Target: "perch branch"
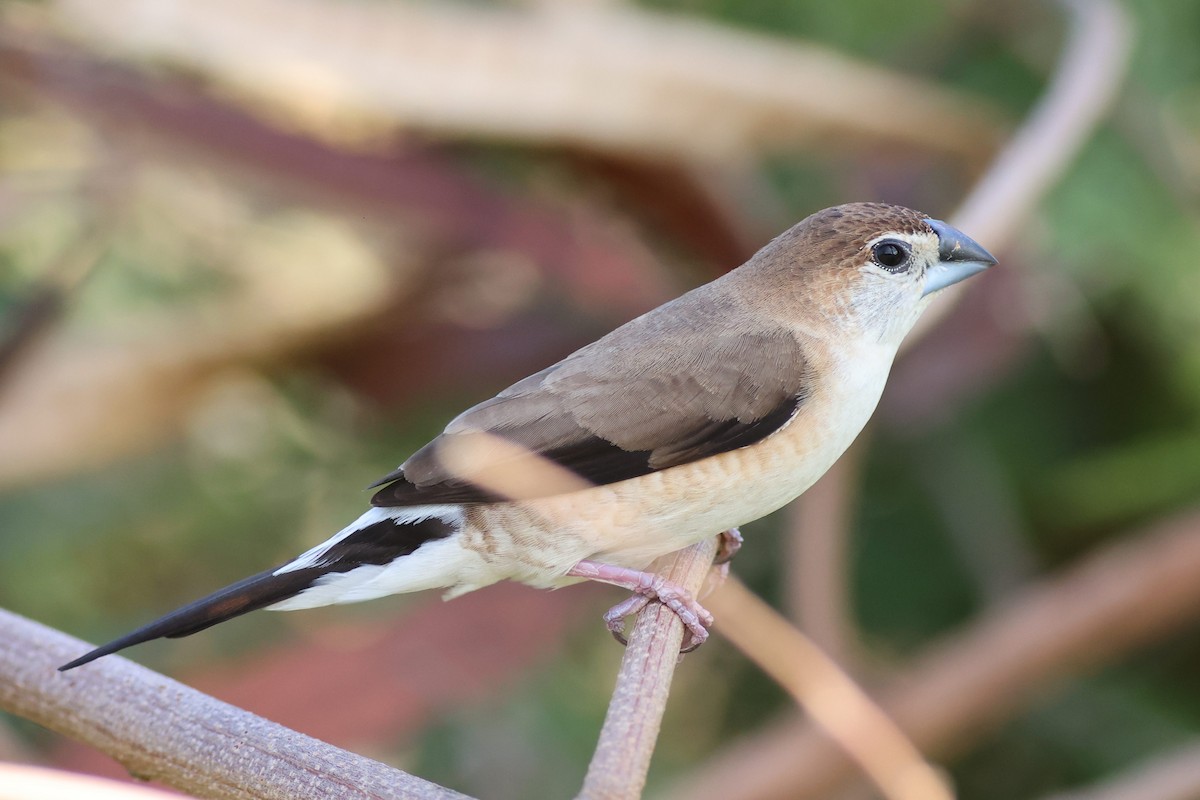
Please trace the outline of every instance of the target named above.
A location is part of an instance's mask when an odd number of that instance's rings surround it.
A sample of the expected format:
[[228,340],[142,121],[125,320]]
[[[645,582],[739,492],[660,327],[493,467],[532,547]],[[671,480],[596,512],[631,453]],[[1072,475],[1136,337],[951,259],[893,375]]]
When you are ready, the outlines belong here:
[[[639,613],[629,639],[600,736],[577,800],[636,800],[641,797],[683,639],[684,627],[677,614],[659,603],[651,603]],[[452,438],[439,449],[439,459],[451,473],[502,497],[517,500],[529,498],[539,489],[566,493],[588,487],[581,478],[551,461],[516,444],[479,430]],[[717,554],[717,538],[711,538],[657,560],[647,569],[698,596]]]
[[[683,638],[683,626],[676,614],[655,602],[639,613],[621,665],[604,724],[578,800],[636,800],[642,793]],[[658,560],[649,568],[697,595],[710,569],[717,550],[717,541],[715,537]]]
[[133,775],[161,782],[200,797],[227,800],[291,800],[295,798],[349,800],[464,800],[465,796],[374,761],[331,746],[211,698],[118,656],[64,675],[55,667],[89,648],[84,642],[0,609],[0,708],[100,749],[122,763]]

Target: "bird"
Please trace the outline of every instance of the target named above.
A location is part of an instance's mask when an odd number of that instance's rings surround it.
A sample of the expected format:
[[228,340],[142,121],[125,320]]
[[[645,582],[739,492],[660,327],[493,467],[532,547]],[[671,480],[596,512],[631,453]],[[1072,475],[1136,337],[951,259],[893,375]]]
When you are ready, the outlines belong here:
[[880,398],[900,343],[936,293],[997,263],[985,248],[947,223],[900,205],[850,202],[814,213],[770,241],[743,265],[652,310],[456,416],[440,434],[375,484],[370,509],[326,541],[292,560],[217,591],[59,667],[65,672],[146,640],[187,636],[256,609],[290,610],[361,601],[398,593],[441,588],[449,598],[507,579],[546,589],[592,579],[634,592],[604,616],[609,628],[618,637],[624,617],[655,600],[679,614],[693,647],[704,641],[713,617],[687,591],[646,569],[657,558],[720,534],[727,552],[740,545],[739,527],[777,510],[807,490],[839,457],[863,429]]

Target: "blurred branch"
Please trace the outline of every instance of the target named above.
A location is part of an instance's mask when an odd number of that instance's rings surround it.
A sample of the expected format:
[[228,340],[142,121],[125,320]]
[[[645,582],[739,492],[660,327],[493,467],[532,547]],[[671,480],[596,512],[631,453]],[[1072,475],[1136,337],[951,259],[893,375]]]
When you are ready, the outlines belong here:
[[301,797],[341,800],[462,800],[465,796],[374,761],[338,749],[208,697],[118,656],[107,659],[86,670],[61,675],[55,667],[87,648],[83,642],[0,609],[0,708],[93,746],[111,755],[141,779],[157,780],[200,797],[234,800],[290,800]]
[[[746,261],[762,243],[793,222],[779,207],[779,199],[759,186],[756,162],[748,161],[735,163],[731,157],[720,165],[700,166],[673,161],[657,161],[573,149],[567,153],[572,163],[582,174],[604,181],[606,187],[617,193],[621,207],[634,210],[644,228],[688,249],[688,254],[704,260],[714,277]],[[753,224],[773,211],[779,214],[769,229]],[[753,208],[753,215],[744,212]]]
[[[1001,250],[1016,236],[1025,220],[1052,185],[1060,178],[1109,108],[1124,77],[1133,38],[1133,23],[1117,0],[1057,0],[1067,12],[1070,26],[1069,37],[1051,80],[1033,110],[949,220],[992,249]],[[905,343],[909,349],[922,333],[929,330],[953,305],[943,300],[925,314]],[[958,293],[960,286],[947,291]]]
[[854,760],[888,800],[952,800],[953,795],[937,771],[922,759],[921,754],[879,707],[827,655],[739,581],[731,578],[710,598],[710,604],[727,624],[720,625],[725,636],[786,690],[803,710]]
[[100,260],[111,232],[107,228],[89,231],[72,244],[29,293],[29,297],[15,312],[10,324],[0,334],[0,393],[15,370],[17,365],[34,344],[41,339],[61,316],[68,300]]
[[1110,107],[1124,78],[1133,39],[1133,22],[1117,0],[1057,0],[1066,11],[1071,30],[1066,48],[1056,67],[1054,76],[1038,103],[953,216],[954,223],[986,242],[1006,243],[1012,238],[1029,212],[1060,177]]
[[390,297],[391,276],[365,252],[362,259],[350,257],[323,264],[324,269],[289,270],[287,281],[267,265],[247,274],[239,295],[143,319],[132,335],[97,337],[85,341],[63,335],[44,343],[35,359],[25,359],[0,399],[0,485],[32,481],[80,467],[105,465],[120,456],[147,449],[177,430],[198,392],[230,365],[270,360],[328,338],[383,308]]
[[616,225],[497,189],[433,148],[412,144],[380,154],[344,151],[282,129],[198,91],[193,83],[122,67],[33,32],[0,26],[0,78],[4,87],[57,103],[81,117],[88,126],[102,129],[109,143],[135,141],[137,156],[197,161],[213,167],[221,180],[262,190],[264,183],[286,199],[353,217],[375,220],[401,232],[423,251],[459,252],[485,248],[522,253],[573,290],[573,294],[598,307],[641,313],[675,294],[675,288],[650,252],[636,238]]
[[85,42],[140,58],[154,57],[196,69],[252,96],[256,108],[270,108],[313,131],[345,136],[347,128],[368,139],[399,125],[441,133],[558,144],[658,158],[712,160],[792,147],[814,139],[842,144],[847,138],[927,148],[976,161],[989,155],[999,134],[998,115],[986,102],[920,79],[863,63],[825,48],[733,30],[690,18],[594,4],[549,4],[530,9],[462,7],[416,3],[338,3],[325,0],[230,0],[165,6],[153,0],[61,0],[52,6],[58,20]]
[[[641,797],[676,665],[679,661],[684,629],[677,615],[660,603],[652,603],[639,613],[623,658],[604,724],[578,800],[635,800]],[[711,568],[717,549],[717,537],[711,537],[691,547],[658,560],[648,570],[661,575],[697,596]]]
[[[1200,614],[1200,510],[1193,510],[1145,530],[1132,532],[1054,578],[1045,579],[988,612],[966,630],[931,647],[910,662],[902,677],[888,683],[880,695],[881,705],[925,754],[950,756],[1013,715],[1056,682],[1110,662],[1195,620]],[[794,719],[740,741],[674,789],[669,796],[691,800],[800,800],[823,797],[854,780],[853,764],[816,728]],[[721,621],[726,629],[739,624],[727,615]],[[757,641],[755,651],[775,643]]]
[[1097,786],[1054,795],[1046,800],[1195,800],[1200,797],[1200,741],[1191,743],[1137,766],[1118,776]]
[[[673,294],[668,277],[632,233],[612,221],[497,191],[434,151],[413,149],[385,156],[345,153],[274,129],[202,95],[184,83],[150,78],[79,54],[57,44],[0,30],[0,76],[5,88],[56,101],[107,133],[105,142],[137,142],[136,157],[198,158],[217,165],[218,178],[237,184],[268,185],[284,195],[350,216],[377,220],[387,225],[392,262],[388,274],[346,276],[329,267],[303,270],[303,280],[270,282],[269,270],[247,268],[246,275],[264,282],[225,302],[145,321],[131,341],[49,341],[0,402],[0,485],[31,481],[97,465],[154,447],[176,431],[196,393],[222,368],[272,362],[348,335],[400,300],[394,291],[429,261],[482,253],[519,259],[557,280],[581,307],[634,315]],[[472,332],[445,326],[420,338],[407,329],[406,350],[384,354],[408,368],[389,372],[406,392],[421,387],[421,368],[435,372],[462,355],[455,350]],[[361,348],[345,357],[342,369],[352,369],[354,357],[377,365],[381,356]],[[485,358],[491,371],[513,359],[510,347],[505,359]],[[458,361],[454,374],[473,374]]]
[[788,509],[787,570],[788,610],[802,631],[844,669],[854,674],[861,654],[856,625],[850,609],[850,550],[848,533],[851,529],[855,501],[858,495],[860,460],[865,448],[857,444],[851,447],[820,480],[810,488],[799,502],[792,503]]

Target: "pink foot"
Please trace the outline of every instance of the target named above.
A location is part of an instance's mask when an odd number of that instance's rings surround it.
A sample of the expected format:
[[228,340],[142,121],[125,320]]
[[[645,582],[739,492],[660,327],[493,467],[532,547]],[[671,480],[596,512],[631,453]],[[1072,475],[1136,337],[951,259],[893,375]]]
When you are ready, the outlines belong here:
[[628,640],[624,635],[625,619],[638,613],[651,602],[651,598],[640,594],[633,594],[625,600],[609,609],[603,616],[606,626],[615,639],[623,645],[628,645]]
[[682,652],[694,650],[708,638],[708,627],[713,624],[713,616],[696,601],[688,591],[658,575],[592,561],[584,560],[575,565],[567,574],[608,583],[625,588],[636,594],[605,612],[604,618],[609,629],[618,641],[626,642],[623,634],[625,617],[640,611],[652,600],[657,600],[676,614],[683,623],[689,635]]

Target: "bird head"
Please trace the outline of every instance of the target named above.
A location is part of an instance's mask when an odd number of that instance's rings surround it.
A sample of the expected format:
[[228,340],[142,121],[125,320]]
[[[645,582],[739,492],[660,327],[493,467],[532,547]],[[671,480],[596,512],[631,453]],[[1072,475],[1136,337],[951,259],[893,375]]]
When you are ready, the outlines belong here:
[[777,279],[762,284],[781,291],[772,304],[785,303],[809,317],[836,325],[841,333],[856,332],[870,340],[898,344],[937,292],[993,265],[997,260],[979,244],[949,224],[904,207],[873,203],[854,203],[829,208],[811,215],[768,245],[751,263],[759,270],[774,272]]

